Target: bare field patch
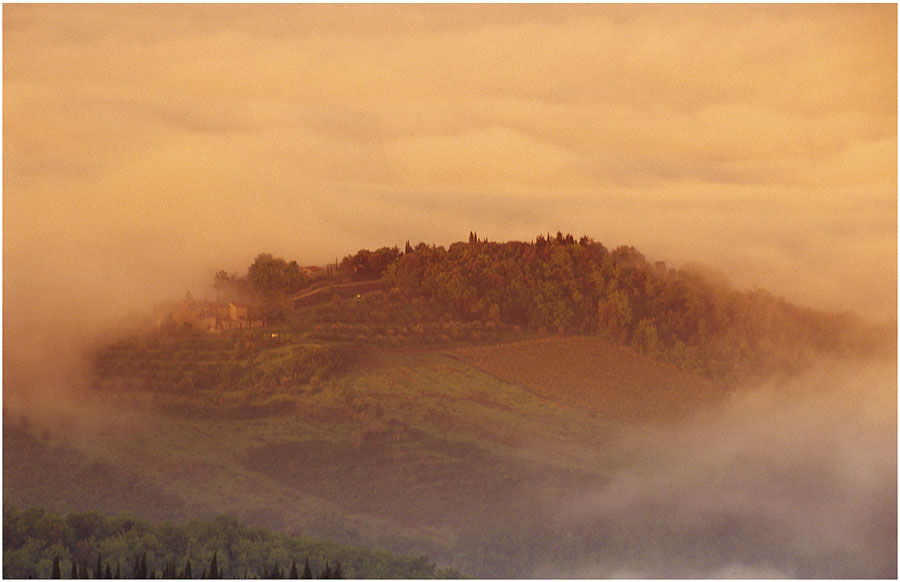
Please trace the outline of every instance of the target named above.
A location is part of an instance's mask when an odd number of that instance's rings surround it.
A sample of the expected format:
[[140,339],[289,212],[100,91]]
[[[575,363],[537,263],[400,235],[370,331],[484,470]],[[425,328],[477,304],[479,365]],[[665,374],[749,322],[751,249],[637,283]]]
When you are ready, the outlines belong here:
[[728,392],[721,386],[602,339],[593,337],[554,337],[494,345],[465,347],[452,350],[448,354],[476,367],[500,380],[526,388],[542,396],[590,411],[607,418],[628,422],[664,422],[677,419],[688,413],[723,400]]

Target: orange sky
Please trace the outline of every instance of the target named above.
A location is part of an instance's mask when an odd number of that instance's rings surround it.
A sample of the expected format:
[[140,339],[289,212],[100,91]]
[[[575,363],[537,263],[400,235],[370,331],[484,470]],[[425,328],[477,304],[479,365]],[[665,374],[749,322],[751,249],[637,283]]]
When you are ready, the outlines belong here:
[[608,245],[633,244],[653,260],[709,262],[742,286],[763,286],[803,304],[893,319],[896,314],[897,250],[897,14],[895,5],[631,5],[415,6],[381,5],[5,5],[3,9],[3,157],[4,296],[6,320],[37,305],[62,313],[98,305],[113,310],[208,284],[215,269],[243,270],[263,250],[305,263],[321,263],[363,248],[423,241],[449,244],[474,230],[492,240],[529,239],[546,230],[587,234]]

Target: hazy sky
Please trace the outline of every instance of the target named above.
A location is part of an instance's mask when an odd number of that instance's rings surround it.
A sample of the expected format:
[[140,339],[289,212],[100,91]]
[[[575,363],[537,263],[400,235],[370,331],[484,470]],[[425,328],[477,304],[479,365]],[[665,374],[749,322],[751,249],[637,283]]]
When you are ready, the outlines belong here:
[[530,239],[544,231],[587,234],[609,246],[632,243],[653,260],[708,262],[726,272],[738,285],[762,286],[799,303],[894,318],[897,309],[897,14],[895,5],[514,6],[280,5],[5,5],[3,9],[3,227],[5,316],[8,323],[39,306],[64,318],[98,306],[102,313],[192,288],[197,293],[219,267],[242,272],[262,250],[304,263],[322,263],[366,247],[464,240],[471,229],[492,240]]

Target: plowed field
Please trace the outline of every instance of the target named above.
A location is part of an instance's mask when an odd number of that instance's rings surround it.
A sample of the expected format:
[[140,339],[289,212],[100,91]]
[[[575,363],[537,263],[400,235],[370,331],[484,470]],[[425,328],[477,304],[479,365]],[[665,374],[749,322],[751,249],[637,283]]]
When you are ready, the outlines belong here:
[[553,400],[586,409],[607,418],[629,422],[663,422],[677,419],[688,413],[721,400],[727,396],[725,389],[711,382],[599,338],[583,337],[555,337],[504,344],[461,348],[453,351],[453,355],[505,382],[521,386]]

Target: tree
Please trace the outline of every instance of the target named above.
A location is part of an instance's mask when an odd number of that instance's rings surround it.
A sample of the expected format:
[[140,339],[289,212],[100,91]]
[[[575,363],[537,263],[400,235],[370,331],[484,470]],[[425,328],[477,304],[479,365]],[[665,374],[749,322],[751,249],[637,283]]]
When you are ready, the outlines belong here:
[[217,552],[214,552],[214,554],[209,567],[209,579],[216,579],[220,578],[220,572],[218,567],[217,558]]
[[184,574],[183,578],[188,579],[192,579],[193,577],[191,564],[191,560],[189,558],[184,569]]
[[295,560],[292,559],[290,572],[289,574],[289,578],[294,579],[298,579],[298,573],[296,564]]
[[94,573],[94,579],[102,579],[103,575],[101,560],[101,556],[98,552],[96,567]]
[[232,285],[236,279],[236,274],[230,274],[223,270],[219,270],[216,274],[214,278],[214,289],[223,291],[226,290]]
[[633,318],[633,313],[630,300],[627,293],[621,290],[615,290],[607,296],[607,300],[599,302],[598,309],[598,325],[600,332],[615,341],[622,342],[627,338],[628,330]]
[[369,251],[365,249],[360,250],[354,255],[348,255],[342,260],[340,265],[342,269],[351,273],[354,280],[365,280],[374,279],[382,277],[389,266],[396,262],[400,257],[400,252],[398,247],[383,247],[373,251]]
[[296,261],[292,261],[286,265],[284,272],[284,278],[285,294],[292,294],[297,292],[304,288],[308,282],[308,278],[306,274],[300,267]]
[[300,268],[296,261],[287,262],[283,259],[275,257],[269,253],[261,253],[256,258],[253,264],[249,267],[247,278],[255,296],[264,303],[264,307],[270,316],[276,317],[280,315],[281,304],[287,296],[303,289],[308,283],[308,277]]
[[305,560],[304,568],[301,577],[303,579],[312,579],[313,577],[310,566],[308,556]]
[[657,330],[650,319],[644,318],[639,322],[634,334],[633,343],[634,347],[640,351],[652,357],[657,358],[662,357],[662,347],[659,339]]
[[52,579],[61,579],[60,564],[60,559],[58,554],[56,554],[53,561],[51,576]]
[[73,557],[72,561],[70,577],[72,579],[78,579],[78,572],[77,563],[75,559]]

